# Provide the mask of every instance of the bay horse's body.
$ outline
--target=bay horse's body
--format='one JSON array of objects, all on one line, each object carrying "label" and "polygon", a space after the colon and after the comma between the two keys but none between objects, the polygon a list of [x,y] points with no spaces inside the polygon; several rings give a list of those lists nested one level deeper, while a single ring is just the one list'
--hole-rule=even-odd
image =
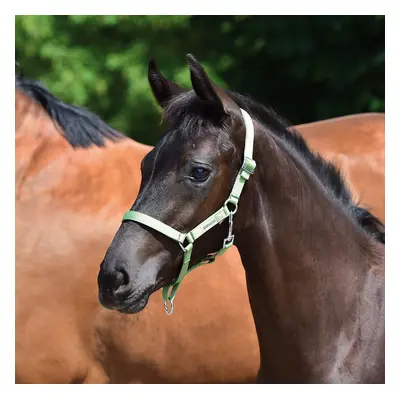
[{"label": "bay horse's body", "polygon": [[[140,162],[151,148],[124,137],[115,137],[115,141],[105,139],[106,147],[98,147],[92,142],[101,143],[102,136],[93,132],[105,128],[98,121],[92,126],[80,118],[79,113],[67,110],[54,101],[44,108],[33,99],[39,100],[37,83],[26,83],[19,81],[16,88],[16,383],[127,382],[157,383],[166,382],[250,382],[254,380],[259,366],[259,349],[246,290],[245,275],[237,251],[232,249],[213,265],[201,268],[186,279],[179,293],[179,301],[172,318],[164,314],[160,295],[152,296],[147,308],[139,317],[120,314],[101,307],[97,299],[97,276],[99,264],[120,223],[122,215],[136,197],[140,182]],[[338,164],[348,178],[355,198],[370,206],[377,216],[384,219],[384,114],[363,114],[303,125],[299,129],[312,147]],[[64,138],[49,115],[49,110],[58,110],[54,118],[64,129]]]}]

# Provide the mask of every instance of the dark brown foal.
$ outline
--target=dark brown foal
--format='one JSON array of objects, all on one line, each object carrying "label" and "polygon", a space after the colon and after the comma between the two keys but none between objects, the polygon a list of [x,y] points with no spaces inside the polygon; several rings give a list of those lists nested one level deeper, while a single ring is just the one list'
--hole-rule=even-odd
[{"label": "dark brown foal", "polygon": [[[335,167],[311,151],[301,136],[272,111],[238,94],[225,92],[212,83],[199,63],[190,55],[189,60],[193,90],[187,92],[168,81],[150,63],[149,80],[156,98],[165,109],[165,117],[171,128],[143,161],[141,187],[136,200],[114,238],[101,265],[99,276],[99,296],[103,306],[127,313],[137,313],[145,307],[151,294],[162,287],[176,286],[183,279],[188,262],[192,268],[206,257],[210,258],[231,240],[236,243],[246,272],[248,291],[259,342],[261,360],[258,381],[273,383],[384,383],[384,251],[385,233],[383,223],[369,212],[355,204],[343,179]],[[252,156],[257,165],[253,172]],[[254,156],[250,150],[254,143]],[[172,302],[174,295],[166,298]]]}]

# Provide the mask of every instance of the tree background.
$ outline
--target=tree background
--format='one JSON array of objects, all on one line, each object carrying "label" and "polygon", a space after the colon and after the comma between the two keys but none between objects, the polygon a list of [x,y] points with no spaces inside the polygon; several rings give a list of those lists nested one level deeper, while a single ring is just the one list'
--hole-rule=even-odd
[{"label": "tree background", "polygon": [[224,87],[251,96],[261,102],[274,108],[294,125],[354,113],[384,111],[384,41],[385,23],[384,16],[16,16],[16,59],[21,65],[24,75],[43,81],[50,91],[66,102],[81,105],[95,112],[116,129],[143,143],[154,144],[160,135],[160,111],[153,98],[147,80],[148,61],[154,57],[159,68],[166,77],[186,87],[190,88],[190,77],[185,55],[190,52],[201,62],[214,81]]}]

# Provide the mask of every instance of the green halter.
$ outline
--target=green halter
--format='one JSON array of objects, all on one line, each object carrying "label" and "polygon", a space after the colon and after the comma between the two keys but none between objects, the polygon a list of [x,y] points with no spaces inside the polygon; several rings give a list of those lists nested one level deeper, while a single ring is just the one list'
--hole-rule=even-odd
[{"label": "green halter", "polygon": [[[247,112],[241,109],[241,112],[245,123],[246,131],[244,154],[244,160],[237,176],[231,192],[228,198],[222,207],[188,233],[182,233],[154,218],[142,213],[134,211],[127,211],[122,220],[130,220],[147,226],[178,242],[184,253],[183,258],[183,263],[179,275],[172,285],[163,288],[162,293],[164,301],[164,308],[168,315],[172,314],[174,307],[174,299],[178,288],[183,279],[189,271],[189,266],[193,248],[193,242],[212,228],[229,217],[229,229],[228,236],[224,239],[222,248],[218,252],[209,254],[203,258],[201,262],[193,266],[190,270],[191,271],[201,265],[211,263],[215,261],[216,256],[223,254],[229,248],[233,245],[234,237],[232,233],[233,221],[233,215],[236,213],[240,196],[246,182],[255,169],[256,163],[253,159],[254,128],[252,120]],[[169,311],[167,304],[169,300],[171,307]],[[227,207],[231,204],[231,210]],[[183,246],[186,241],[187,245]]]}]

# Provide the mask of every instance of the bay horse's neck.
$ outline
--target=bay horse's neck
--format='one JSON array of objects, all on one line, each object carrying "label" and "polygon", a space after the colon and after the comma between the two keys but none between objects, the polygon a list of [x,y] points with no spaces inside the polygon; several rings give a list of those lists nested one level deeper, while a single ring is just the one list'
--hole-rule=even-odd
[{"label": "bay horse's neck", "polygon": [[299,155],[279,138],[258,131],[255,143],[255,159],[258,163],[255,176],[250,180],[244,202],[253,201],[245,209],[251,209],[251,214],[247,215],[236,241],[246,272],[249,297],[258,334],[261,357],[260,381],[289,382],[338,381],[337,369],[341,367],[352,347],[358,312],[357,303],[359,296],[366,284],[365,279],[373,259],[369,251],[371,240],[339,202],[326,189]]}]

